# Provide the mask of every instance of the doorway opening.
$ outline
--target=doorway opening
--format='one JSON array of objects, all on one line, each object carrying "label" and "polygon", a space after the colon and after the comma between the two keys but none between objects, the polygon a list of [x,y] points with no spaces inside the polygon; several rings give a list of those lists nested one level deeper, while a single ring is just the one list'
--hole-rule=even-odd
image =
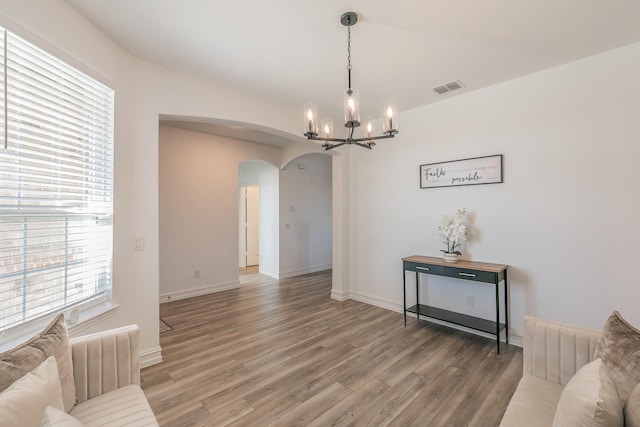
[{"label": "doorway opening", "polygon": [[279,171],[277,167],[270,163],[260,160],[248,160],[240,163],[238,171],[238,264],[240,271],[249,268],[256,270],[261,274],[277,278],[279,273],[279,239],[278,226],[279,204]]},{"label": "doorway opening", "polygon": [[260,198],[258,185],[241,187],[240,226],[241,235],[240,238],[240,254],[244,254],[240,261],[241,267],[255,267],[259,266],[260,250]]}]

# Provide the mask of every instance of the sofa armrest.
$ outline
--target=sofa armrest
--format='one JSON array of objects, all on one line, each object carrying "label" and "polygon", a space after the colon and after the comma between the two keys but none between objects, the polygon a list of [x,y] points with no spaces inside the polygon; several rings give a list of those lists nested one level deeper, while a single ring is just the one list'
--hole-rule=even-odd
[{"label": "sofa armrest", "polygon": [[94,334],[74,338],[70,340],[72,354],[73,372],[77,399],[79,403],[124,386],[132,384],[140,384],[140,360],[139,355],[140,337],[140,328],[136,325],[128,326]]},{"label": "sofa armrest", "polygon": [[568,382],[581,367],[592,361],[596,346],[600,337],[598,332],[592,331],[571,326],[526,316],[524,320],[525,331],[524,336],[523,363],[523,375],[531,375],[564,385]]}]

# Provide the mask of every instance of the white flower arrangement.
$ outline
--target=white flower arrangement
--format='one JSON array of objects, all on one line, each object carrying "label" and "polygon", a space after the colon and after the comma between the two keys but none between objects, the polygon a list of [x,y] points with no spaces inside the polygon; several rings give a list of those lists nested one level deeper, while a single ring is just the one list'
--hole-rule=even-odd
[{"label": "white flower arrangement", "polygon": [[466,223],[468,219],[467,213],[465,208],[463,208],[458,210],[454,216],[452,217],[445,215],[441,224],[438,228],[438,235],[443,239],[443,243],[447,244],[447,250],[440,250],[445,253],[452,254],[461,255],[461,252],[458,250],[466,240],[470,230]]}]

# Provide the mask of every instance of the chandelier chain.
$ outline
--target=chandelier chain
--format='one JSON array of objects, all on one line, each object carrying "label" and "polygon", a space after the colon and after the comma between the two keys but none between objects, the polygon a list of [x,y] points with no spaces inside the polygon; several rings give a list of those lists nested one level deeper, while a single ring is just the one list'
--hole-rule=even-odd
[{"label": "chandelier chain", "polygon": [[352,70],[351,61],[351,27],[349,24],[348,29],[348,81],[348,85],[349,91],[351,88],[351,68]]}]

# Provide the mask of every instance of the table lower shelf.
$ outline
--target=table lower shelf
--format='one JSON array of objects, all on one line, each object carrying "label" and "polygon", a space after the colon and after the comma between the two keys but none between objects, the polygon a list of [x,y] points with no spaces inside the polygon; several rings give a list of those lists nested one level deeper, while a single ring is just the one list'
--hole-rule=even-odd
[{"label": "table lower shelf", "polygon": [[[406,312],[412,313],[444,321],[458,325],[467,327],[494,335],[496,335],[496,322],[489,320],[463,314],[421,304],[406,308]],[[498,334],[505,329],[505,324],[500,323],[499,326]]]}]

